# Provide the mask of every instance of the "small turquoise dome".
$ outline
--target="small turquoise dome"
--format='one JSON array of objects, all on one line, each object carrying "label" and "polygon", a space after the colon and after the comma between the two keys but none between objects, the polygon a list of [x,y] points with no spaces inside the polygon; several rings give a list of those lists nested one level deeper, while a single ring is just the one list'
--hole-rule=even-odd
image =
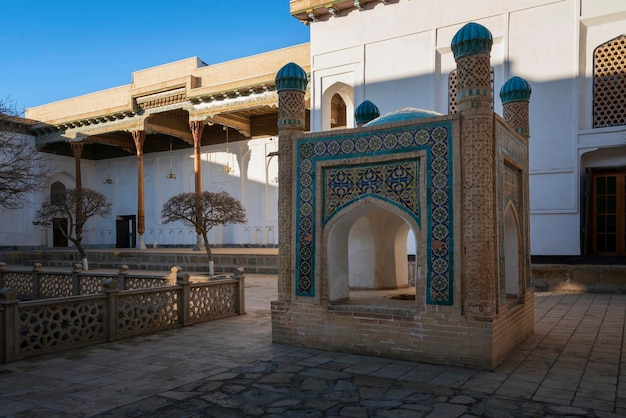
[{"label": "small turquoise dome", "polygon": [[281,68],[278,72],[275,79],[277,91],[294,90],[305,92],[308,82],[308,78],[306,72],[298,65],[292,62],[290,62]]},{"label": "small turquoise dome", "polygon": [[369,100],[366,100],[360,104],[355,110],[355,117],[357,124],[361,124],[369,122],[376,118],[380,116],[380,112],[377,106]]},{"label": "small turquoise dome", "polygon": [[500,90],[500,97],[503,104],[516,101],[529,101],[531,94],[531,87],[529,83],[525,80],[519,77],[515,76],[504,83]]},{"label": "small turquoise dome", "polygon": [[451,47],[455,60],[466,56],[478,54],[486,54],[490,53],[493,42],[492,34],[487,28],[479,24],[471,22],[462,27],[455,35],[452,40]]},{"label": "small turquoise dome", "polygon": [[421,109],[413,108],[405,108],[398,110],[379,117],[367,123],[362,126],[372,126],[403,121],[406,121],[433,117],[442,116],[442,114],[435,112]]}]

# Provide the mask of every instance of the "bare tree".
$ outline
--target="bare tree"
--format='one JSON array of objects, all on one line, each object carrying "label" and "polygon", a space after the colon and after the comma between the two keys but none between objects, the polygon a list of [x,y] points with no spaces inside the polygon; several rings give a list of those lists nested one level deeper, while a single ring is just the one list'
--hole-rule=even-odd
[{"label": "bare tree", "polygon": [[[83,227],[88,220],[94,216],[107,216],[111,210],[111,204],[106,196],[101,193],[91,189],[85,188],[79,189],[69,189],[53,194],[46,199],[36,214],[33,223],[36,226],[55,227],[69,240],[73,243],[80,254],[83,261],[83,268],[88,271],[87,255],[82,243],[83,238],[82,233]],[[53,221],[58,218],[68,219],[67,230],[57,225],[55,226]],[[77,210],[77,206],[81,208],[81,213]]]},{"label": "bare tree", "polygon": [[29,193],[43,188],[52,169],[49,158],[32,147],[25,138],[25,120],[16,116],[17,112],[16,107],[6,100],[0,100],[0,207],[7,209],[17,209],[29,203]]},{"label": "bare tree", "polygon": [[164,223],[170,223],[180,221],[189,226],[195,227],[198,232],[202,235],[209,262],[209,274],[213,276],[213,256],[207,235],[211,228],[218,225],[223,225],[231,223],[246,223],[246,217],[245,210],[239,201],[225,192],[216,193],[205,191],[198,195],[192,192],[179,194],[172,197],[163,205],[161,215],[164,219]]}]

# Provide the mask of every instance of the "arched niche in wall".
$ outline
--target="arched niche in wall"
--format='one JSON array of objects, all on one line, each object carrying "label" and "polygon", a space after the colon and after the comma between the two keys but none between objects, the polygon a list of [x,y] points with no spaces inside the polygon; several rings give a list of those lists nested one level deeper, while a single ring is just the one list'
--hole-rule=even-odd
[{"label": "arched niche in wall", "polygon": [[322,96],[322,130],[328,130],[336,128],[354,128],[354,91],[352,87],[342,82],[337,82],[325,90]]},{"label": "arched niche in wall", "polygon": [[508,205],[504,214],[504,249],[505,291],[506,297],[511,299],[520,297],[520,289],[523,284],[522,279],[519,253],[521,237],[517,215],[512,205]]}]

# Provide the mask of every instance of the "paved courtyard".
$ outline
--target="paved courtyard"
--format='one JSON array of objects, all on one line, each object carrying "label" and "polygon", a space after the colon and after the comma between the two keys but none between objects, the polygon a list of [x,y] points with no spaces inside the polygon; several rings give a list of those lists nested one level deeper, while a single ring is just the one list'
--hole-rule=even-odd
[{"label": "paved courtyard", "polygon": [[246,315],[201,324],[186,328],[0,365],[0,416],[7,417],[341,417],[464,417],[480,416],[513,417],[566,416],[617,417],[626,415],[626,367],[623,342],[626,310],[626,295],[536,293],[535,333],[493,372],[388,359],[272,344],[269,302],[276,297],[276,276],[248,275],[246,279]]}]

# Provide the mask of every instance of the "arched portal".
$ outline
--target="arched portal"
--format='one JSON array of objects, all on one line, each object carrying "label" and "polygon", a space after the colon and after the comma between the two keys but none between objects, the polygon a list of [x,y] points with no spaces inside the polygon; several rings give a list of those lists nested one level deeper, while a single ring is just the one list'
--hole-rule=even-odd
[{"label": "arched portal", "polygon": [[516,214],[510,204],[505,211],[504,218],[504,259],[505,273],[505,292],[507,298],[518,298],[520,293],[520,263],[519,250],[520,234]]},{"label": "arched portal", "polygon": [[334,302],[349,299],[350,290],[383,290],[409,287],[409,276],[407,262],[407,235],[414,228],[414,235],[419,236],[416,223],[400,209],[379,199],[369,197],[367,204],[359,201],[341,211],[327,226],[326,241],[327,254],[326,258],[328,275],[323,279],[328,290],[329,301]]}]

